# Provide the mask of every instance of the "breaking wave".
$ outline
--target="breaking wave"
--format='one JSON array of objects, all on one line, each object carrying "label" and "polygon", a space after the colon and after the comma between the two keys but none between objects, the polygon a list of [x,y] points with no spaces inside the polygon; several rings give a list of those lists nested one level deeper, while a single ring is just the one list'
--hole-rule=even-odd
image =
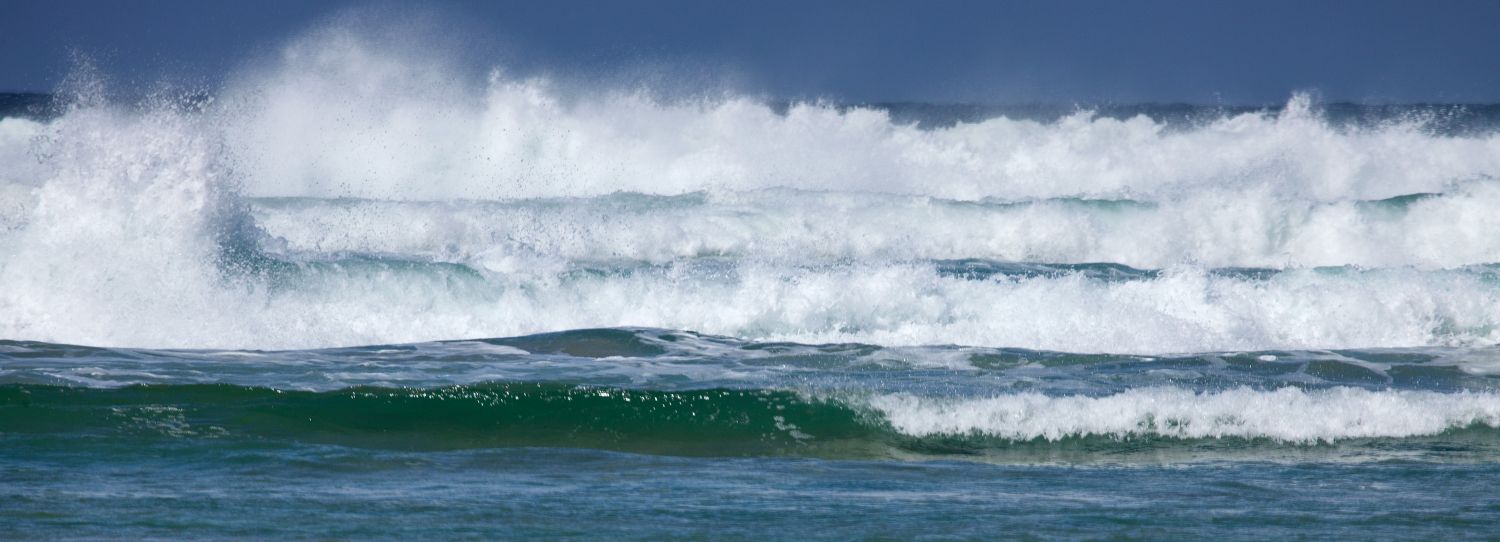
[{"label": "breaking wave", "polygon": [[1427,129],[1419,115],[1361,123],[1332,123],[1306,95],[1260,112],[1215,113],[1181,125],[1143,115],[1111,118],[1083,110],[1051,120],[986,118],[935,127],[900,121],[887,109],[817,103],[779,105],[740,95],[663,99],[645,91],[587,91],[498,71],[473,86],[428,60],[382,49],[336,28],[292,42],[271,62],[247,68],[214,93],[125,104],[102,99],[97,85],[74,82],[79,97],[52,119],[0,118],[0,338],[119,346],[247,348],[302,348],[502,336],[595,327],[639,326],[700,331],[754,340],[979,345],[1117,353],[1409,346],[1485,346],[1500,343],[1499,239],[1500,135],[1485,130],[1446,134]]},{"label": "breaking wave", "polygon": [[1355,447],[1378,449],[1382,440],[1449,435],[1466,430],[1492,432],[1500,425],[1500,398],[1492,394],[1362,390],[1357,388],[1252,390],[1244,388],[1208,393],[1168,388],[1139,389],[1100,397],[1023,394],[974,399],[922,398],[908,394],[817,398],[787,391],[714,389],[671,392],[508,382],[426,389],[352,388],[327,392],[288,391],[221,385],[161,385],[104,389],[0,385],[0,424],[13,434],[111,434],[141,438],[205,439],[256,438],[400,449],[450,449],[531,446],[568,446],[680,455],[863,457],[900,457],[963,454],[1018,459],[1064,452],[1070,446],[1119,455],[1222,441],[1224,447],[1253,448],[1354,442]]}]

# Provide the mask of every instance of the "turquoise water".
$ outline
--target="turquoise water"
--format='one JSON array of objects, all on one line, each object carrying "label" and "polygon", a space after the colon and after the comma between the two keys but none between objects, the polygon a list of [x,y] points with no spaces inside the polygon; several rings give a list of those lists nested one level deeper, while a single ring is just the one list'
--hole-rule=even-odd
[{"label": "turquoise water", "polygon": [[796,538],[1191,537],[1409,537],[1470,535],[1500,522],[1500,508],[1487,489],[1500,473],[1500,394],[1483,368],[1497,354],[1484,350],[1440,348],[1366,351],[1251,352],[1154,357],[1068,354],[1014,349],[762,343],[656,329],[607,329],[491,340],[295,351],[223,351],[104,349],[31,342],[0,343],[0,475],[0,516],[11,538],[411,538],[415,537],[682,538]]}]

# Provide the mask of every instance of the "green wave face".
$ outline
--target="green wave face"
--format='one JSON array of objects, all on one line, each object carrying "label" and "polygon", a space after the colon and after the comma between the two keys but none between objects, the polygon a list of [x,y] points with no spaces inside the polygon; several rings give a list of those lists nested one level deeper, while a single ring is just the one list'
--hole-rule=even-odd
[{"label": "green wave face", "polygon": [[393,449],[428,450],[525,446],[590,448],[677,455],[736,456],[799,455],[877,455],[884,431],[868,417],[838,403],[804,399],[792,392],[716,390],[680,392],[644,391],[523,383],[416,389],[361,387],[329,392],[286,391],[225,385],[158,385],[97,389],[44,386],[7,386],[0,389],[0,433],[67,433],[91,435],[199,438],[245,437]]}]

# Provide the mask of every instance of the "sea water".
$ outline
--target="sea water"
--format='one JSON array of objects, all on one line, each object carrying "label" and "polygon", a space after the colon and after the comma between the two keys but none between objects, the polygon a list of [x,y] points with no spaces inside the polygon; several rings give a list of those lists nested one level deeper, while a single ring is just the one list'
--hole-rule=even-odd
[{"label": "sea water", "polygon": [[1304,94],[1269,107],[1135,105],[998,107],[781,101],[728,93],[682,97],[641,90],[588,90],[498,71],[477,82],[340,35],[294,41],[277,56],[204,92],[164,92],[122,100],[84,69],[55,96],[5,96],[0,121],[0,534],[8,538],[711,538],[1444,537],[1484,535],[1500,524],[1500,388],[1500,107],[1323,104]]}]

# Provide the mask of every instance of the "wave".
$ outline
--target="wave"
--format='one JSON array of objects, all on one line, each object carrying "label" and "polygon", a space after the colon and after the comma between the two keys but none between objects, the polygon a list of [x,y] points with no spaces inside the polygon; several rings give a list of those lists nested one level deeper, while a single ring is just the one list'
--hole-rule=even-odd
[{"label": "wave", "polygon": [[961,200],[1082,197],[1166,200],[1206,188],[1255,188],[1310,201],[1374,200],[1415,193],[1440,192],[1455,182],[1494,177],[1500,170],[1500,137],[1493,132],[1452,136],[1433,135],[1417,120],[1366,127],[1337,127],[1321,118],[1306,95],[1294,96],[1283,110],[1232,114],[1180,131],[1144,116],[1116,120],[1084,111],[1050,122],[996,118],[929,129],[895,122],[885,109],[802,102],[779,109],[752,97],[731,95],[662,101],[643,91],[576,91],[540,78],[515,79],[496,70],[486,82],[467,87],[441,63],[382,48],[354,33],[334,29],[293,42],[263,68],[243,74],[223,91],[228,139],[244,168],[247,195],[429,200],[599,196],[619,191],[671,195],[702,191],[741,191],[780,187],[919,195]]},{"label": "wave", "polygon": [[[1307,95],[1295,95],[1282,109],[1227,113],[1182,128],[1142,115],[1126,118],[1102,117],[1086,109],[1053,121],[992,118],[930,128],[895,120],[885,109],[814,102],[778,106],[754,97],[731,94],[672,100],[651,97],[650,91],[577,90],[539,78],[516,79],[498,70],[481,83],[443,69],[446,63],[386,49],[357,34],[333,30],[294,40],[267,64],[243,70],[207,101],[195,92],[185,100],[212,120],[199,126],[221,142],[246,196],[428,200],[587,197],[623,192],[660,195],[751,191],[772,188],[898,194],[966,201],[1074,198],[1169,201],[1208,191],[1264,193],[1291,200],[1327,203],[1445,192],[1455,184],[1495,178],[1500,172],[1500,137],[1492,130],[1445,136],[1426,129],[1421,115],[1366,125],[1342,125],[1326,120]],[[0,132],[29,130],[20,119],[6,119]]]},{"label": "wave", "polygon": [[1387,438],[1437,434],[1450,429],[1479,425],[1500,427],[1500,397],[1486,393],[1441,394],[1410,391],[1373,391],[1357,388],[1338,388],[1311,391],[1288,387],[1272,391],[1261,391],[1245,388],[1209,393],[1167,388],[1135,389],[1104,397],[1051,397],[1036,393],[976,399],[930,399],[907,394],[876,397],[869,402],[899,433],[913,436],[974,435],[1016,440],[1055,440],[1092,436],[1126,437],[1145,436],[1187,439],[1222,438],[1264,438],[1287,443],[1327,442],[1352,438]]},{"label": "wave", "polygon": [[1019,262],[1072,263],[1110,262],[1148,269],[1188,264],[1210,267],[1286,268],[1347,265],[1444,268],[1500,262],[1499,219],[1487,211],[1500,203],[1500,183],[1485,181],[1456,186],[1442,194],[1417,194],[1382,200],[1318,203],[1261,192],[1205,191],[1169,201],[1058,199],[1012,202],[970,202],[906,196],[779,189],[751,192],[697,192],[673,197],[621,193],[591,198],[553,198],[541,200],[412,202],[308,198],[251,200],[251,213],[283,254],[354,253],[388,254],[503,268],[521,263],[560,265],[571,261],[632,260],[659,262],[706,256],[821,262],[856,260],[979,259]]},{"label": "wave", "polygon": [[[973,255],[980,240],[919,229],[970,213],[1045,213],[1062,208],[1057,233],[1089,230],[1063,226],[1073,213],[1101,216],[1157,211],[1164,203],[1075,200],[1040,204],[960,203],[922,204],[886,196],[813,194],[774,192],[749,196],[749,208],[718,210],[707,195],[666,198],[620,195],[577,201],[406,204],[243,200],[237,194],[237,170],[214,133],[212,116],[165,107],[140,111],[100,105],[77,109],[36,129],[29,166],[4,169],[8,175],[32,175],[3,192],[17,196],[0,247],[0,336],[58,342],[147,347],[298,348],[503,336],[582,328],[632,326],[682,329],[761,340],[1008,346],[1078,352],[1156,353],[1193,351],[1491,345],[1497,342],[1496,286],[1486,268],[1448,270],[1382,269],[1289,270],[1266,278],[1254,273],[1220,273],[1196,263],[1122,281],[1099,274],[1103,266],[1071,273],[1044,260],[1041,273],[1002,272],[987,261],[905,259],[912,255]],[[1365,213],[1313,237],[1435,205],[1455,220],[1427,222],[1433,239],[1454,239],[1452,225],[1480,226],[1447,207],[1449,195],[1347,204],[1332,216]],[[877,209],[895,207],[862,222],[902,228],[905,219],[919,235],[835,225],[839,209]],[[726,235],[726,249],[698,244],[697,224],[755,232]],[[966,228],[1000,240],[1026,237],[981,224]],[[1399,221],[1367,245],[1411,234]],[[459,217],[424,230],[444,210]],[[620,267],[620,260],[640,257],[645,265]],[[507,224],[504,204],[520,211]],[[1434,245],[1432,254],[1464,254]],[[500,225],[482,230],[485,215]],[[1488,184],[1468,188],[1483,195]]]},{"label": "wave", "polygon": [[510,79],[500,72],[472,87],[430,62],[374,47],[357,35],[334,29],[294,41],[267,65],[244,70],[211,96],[157,97],[135,106],[108,102],[85,80],[83,96],[48,120],[0,119],[0,337],[115,346],[226,348],[306,348],[502,336],[596,327],[658,327],[773,341],[986,345],[1082,352],[1148,353],[1241,350],[1493,345],[1500,341],[1496,282],[1488,264],[1500,261],[1492,209],[1500,195],[1500,135],[1490,130],[1437,135],[1413,119],[1365,125],[1331,123],[1301,94],[1279,111],[1235,112],[1179,128],[1144,116],[1116,118],[1081,112],[1048,122],[999,117],[934,127],[895,121],[887,110],[808,103],[779,107],[742,95],[666,100],[641,92],[565,90],[542,79]]},{"label": "wave", "polygon": [[793,266],[711,260],[619,269],[522,269],[488,273],[457,265],[355,259],[284,265],[263,278],[182,275],[183,269],[140,269],[139,284],[161,283],[170,290],[118,292],[94,268],[68,272],[9,265],[13,284],[30,286],[0,293],[7,311],[0,319],[5,334],[55,342],[189,348],[303,348],[519,335],[569,329],[641,326],[686,330],[758,340],[832,343],[997,345],[1073,352],[1156,353],[1240,350],[1357,348],[1417,346],[1485,346],[1500,343],[1500,287],[1489,273],[1394,270],[1291,270],[1266,277],[1184,268],[1133,281],[1088,275],[1086,271],[1025,275],[985,275],[928,263]]},{"label": "wave", "polygon": [[526,383],[497,383],[428,389],[352,388],[327,392],[303,392],[219,385],[136,386],[111,389],[0,385],[0,430],[13,435],[84,434],[145,438],[208,439],[251,438],[399,449],[445,449],[535,446],[593,448],[678,455],[742,456],[897,457],[945,455],[1044,456],[1066,451],[1107,455],[1205,445],[1217,441],[1230,451],[1353,442],[1356,449],[1388,447],[1391,439],[1447,437],[1464,440],[1462,432],[1500,428],[1500,398],[1492,394],[1362,390],[1352,388],[1255,390],[1244,388],[1206,394],[1168,388],[1134,390],[1100,397],[1023,394],[972,399],[921,398],[906,394],[862,396],[810,396],[788,391],[711,389],[673,392]]}]

